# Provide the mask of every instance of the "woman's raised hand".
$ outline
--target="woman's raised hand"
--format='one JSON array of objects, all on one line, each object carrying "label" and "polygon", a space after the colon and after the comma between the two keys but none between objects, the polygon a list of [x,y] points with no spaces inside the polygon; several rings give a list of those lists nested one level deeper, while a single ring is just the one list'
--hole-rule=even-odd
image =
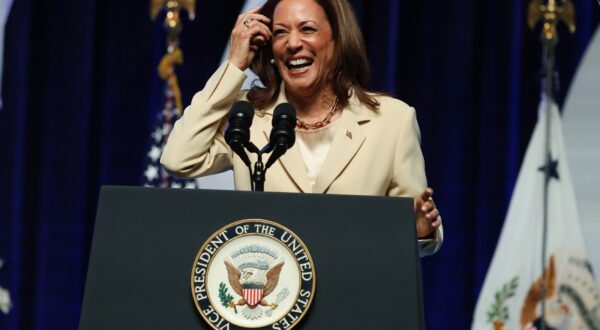
[{"label": "woman's raised hand", "polygon": [[268,26],[270,19],[263,15],[258,13],[262,7],[258,7],[239,15],[235,25],[231,33],[230,44],[230,49],[228,61],[243,71],[249,67],[260,47],[266,45],[271,38],[271,32]]}]

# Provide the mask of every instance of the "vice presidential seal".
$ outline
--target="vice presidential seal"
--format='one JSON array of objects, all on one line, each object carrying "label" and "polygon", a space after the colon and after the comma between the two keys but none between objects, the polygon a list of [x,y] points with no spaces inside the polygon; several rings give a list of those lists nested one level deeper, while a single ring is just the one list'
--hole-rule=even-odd
[{"label": "vice presidential seal", "polygon": [[268,220],[251,219],[238,221],[227,226],[214,233],[202,246],[194,262],[191,277],[191,288],[197,310],[207,323],[214,329],[290,329],[298,324],[310,307],[315,292],[315,272],[312,258],[307,248],[298,236],[285,227]]}]

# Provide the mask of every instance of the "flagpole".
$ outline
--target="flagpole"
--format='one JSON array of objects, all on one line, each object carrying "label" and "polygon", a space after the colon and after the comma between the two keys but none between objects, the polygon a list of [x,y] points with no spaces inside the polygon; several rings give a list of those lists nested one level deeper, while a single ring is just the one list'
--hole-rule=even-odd
[{"label": "flagpole", "polygon": [[181,188],[198,188],[197,183],[193,180],[178,179],[170,175],[162,166],[159,161],[162,151],[175,122],[181,115],[183,111],[181,92],[174,66],[183,64],[183,54],[179,46],[179,37],[183,27],[180,14],[181,10],[186,10],[191,21],[195,16],[195,0],[150,0],[150,18],[155,21],[162,10],[166,11],[164,22],[164,27],[167,33],[166,44],[166,52],[163,56],[158,66],[158,74],[165,82],[163,92],[164,106],[158,115],[155,129],[151,136],[149,149],[146,160],[146,169],[143,174],[142,185],[147,186]]},{"label": "flagpole", "polygon": [[546,324],[545,320],[546,310],[546,297],[547,287],[546,282],[547,276],[546,263],[548,227],[549,193],[549,185],[555,171],[552,159],[551,148],[551,111],[554,104],[554,76],[555,50],[558,43],[557,25],[561,20],[568,26],[571,33],[575,32],[574,13],[574,8],[570,0],[563,0],[561,5],[557,5],[556,0],[548,0],[547,3],[543,0],[531,0],[529,7],[528,24],[532,30],[539,21],[543,21],[543,27],[541,33],[541,40],[543,47],[542,61],[545,73],[543,85],[546,109],[545,118],[545,162],[542,168],[544,175],[543,204],[542,243],[541,262],[542,269],[541,284],[541,330],[546,330]]}]

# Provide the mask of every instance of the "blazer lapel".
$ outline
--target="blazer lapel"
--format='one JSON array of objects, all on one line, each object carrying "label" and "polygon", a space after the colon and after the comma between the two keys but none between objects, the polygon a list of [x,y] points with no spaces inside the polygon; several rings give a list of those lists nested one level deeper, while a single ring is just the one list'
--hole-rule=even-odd
[{"label": "blazer lapel", "polygon": [[[278,161],[282,166],[284,170],[301,191],[305,193],[310,193],[312,190],[310,183],[301,153],[297,143],[296,142],[292,148],[288,149],[284,155],[280,157]],[[283,83],[282,83],[279,95],[275,105],[265,111],[266,115],[264,118],[263,129],[263,133],[267,141],[269,141],[270,134],[272,127],[272,118],[275,106],[284,103],[288,102],[285,96],[285,91]],[[266,164],[268,158],[263,160]],[[267,171],[267,177],[269,172]]]},{"label": "blazer lapel", "polygon": [[313,188],[313,193],[325,193],[334,180],[338,177],[361,147],[365,139],[365,134],[359,125],[360,117],[356,112],[359,109],[350,109],[343,110],[340,124],[336,132],[325,161],[320,170]]},{"label": "blazer lapel", "polygon": [[[327,157],[318,174],[314,187],[311,186],[307,173],[304,160],[297,143],[278,160],[282,166],[284,170],[299,188],[303,193],[324,193],[345,168],[361,147],[366,137],[360,125],[367,123],[374,114],[369,110],[364,109],[357,97],[353,94],[350,99],[348,105],[342,112],[341,121],[330,147]],[[272,126],[271,121],[275,106],[266,110],[263,125],[263,133],[268,142]],[[285,90],[283,82],[275,105],[288,102],[285,96]]]}]

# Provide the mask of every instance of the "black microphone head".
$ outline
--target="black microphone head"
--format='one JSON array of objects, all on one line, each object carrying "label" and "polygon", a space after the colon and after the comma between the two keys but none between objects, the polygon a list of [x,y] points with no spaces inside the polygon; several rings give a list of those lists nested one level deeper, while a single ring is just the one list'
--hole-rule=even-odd
[{"label": "black microphone head", "polygon": [[282,103],[277,105],[275,109],[272,121],[272,126],[276,126],[279,121],[284,120],[288,121],[292,126],[292,130],[296,125],[296,113],[293,107],[288,103]]},{"label": "black microphone head", "polygon": [[254,114],[254,109],[252,105],[247,101],[241,100],[234,103],[228,115],[228,120],[231,121],[236,118],[241,118],[246,122],[248,126],[251,126],[253,120]]},{"label": "black microphone head", "polygon": [[228,115],[229,124],[226,130],[225,135],[226,142],[231,146],[234,143],[239,143],[245,146],[249,141],[250,135],[250,131],[249,129],[252,123],[254,115],[254,109],[250,103],[246,101],[237,101],[232,107]]},{"label": "black microphone head", "polygon": [[272,122],[273,127],[270,136],[270,144],[274,145],[282,143],[288,148],[292,147],[295,142],[295,133],[294,129],[296,125],[296,113],[293,107],[287,103],[284,103],[277,105],[274,111]]}]

